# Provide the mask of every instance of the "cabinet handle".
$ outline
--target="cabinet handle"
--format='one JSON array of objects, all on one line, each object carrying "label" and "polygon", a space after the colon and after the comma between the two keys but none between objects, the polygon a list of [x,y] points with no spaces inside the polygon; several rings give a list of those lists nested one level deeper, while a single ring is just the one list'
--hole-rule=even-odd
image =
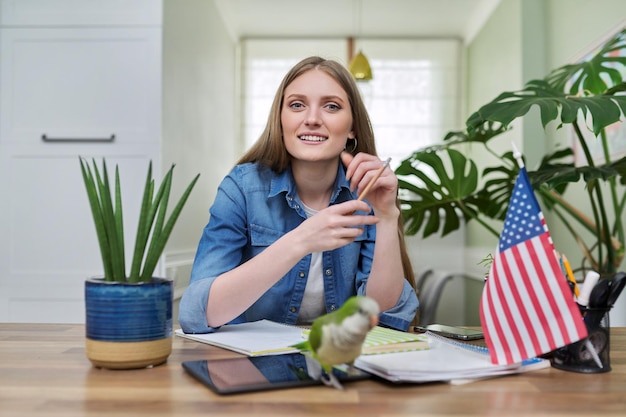
[{"label": "cabinet handle", "polygon": [[41,139],[45,142],[71,142],[76,143],[81,142],[79,143],[102,142],[113,142],[115,139],[115,134],[113,134],[109,137],[80,138],[62,137],[49,137],[45,134],[42,134]]}]

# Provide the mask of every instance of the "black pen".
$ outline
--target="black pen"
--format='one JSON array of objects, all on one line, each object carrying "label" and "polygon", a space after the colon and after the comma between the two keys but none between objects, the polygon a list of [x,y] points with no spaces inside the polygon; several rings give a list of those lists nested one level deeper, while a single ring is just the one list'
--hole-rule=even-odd
[{"label": "black pen", "polygon": [[[587,309],[589,305],[591,292],[598,282],[599,274],[594,271],[589,271],[586,275],[580,295],[577,300],[579,305]],[[598,353],[588,337],[584,338],[584,344],[591,355],[594,361],[599,368],[603,368],[603,364],[599,357]],[[597,323],[591,323],[596,321],[595,315],[590,315],[588,318],[586,314],[584,319],[588,329],[597,326]]]}]

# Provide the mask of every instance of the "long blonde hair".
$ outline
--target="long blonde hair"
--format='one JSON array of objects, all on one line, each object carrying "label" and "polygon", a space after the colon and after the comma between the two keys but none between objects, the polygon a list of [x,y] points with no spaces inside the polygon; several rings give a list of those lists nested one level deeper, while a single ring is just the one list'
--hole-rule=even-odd
[{"label": "long blonde hair", "polygon": [[[374,134],[368,113],[354,79],[344,66],[336,61],[322,58],[317,56],[311,56],[300,61],[285,75],[275,94],[266,126],[259,138],[247,152],[241,157],[237,163],[257,162],[266,166],[278,173],[282,172],[289,166],[290,158],[283,141],[283,134],[281,118],[285,89],[299,76],[308,71],[315,69],[323,71],[337,81],[347,94],[351,109],[353,124],[353,129],[356,139],[356,147],[348,149],[353,155],[362,152],[377,156]],[[415,281],[414,272],[407,252],[402,219],[400,216],[398,224],[398,231],[403,267],[405,276],[411,285],[415,288]],[[395,202],[399,206],[399,199]]]}]

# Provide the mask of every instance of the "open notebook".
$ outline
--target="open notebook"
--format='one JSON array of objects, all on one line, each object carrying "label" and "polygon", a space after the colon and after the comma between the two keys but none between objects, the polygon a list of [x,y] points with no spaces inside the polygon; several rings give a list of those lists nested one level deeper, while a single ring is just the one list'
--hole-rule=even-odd
[{"label": "open notebook", "polygon": [[[302,342],[308,337],[308,329],[283,324],[267,320],[222,326],[217,332],[202,334],[185,334],[179,329],[175,331],[176,335],[200,342],[209,344],[250,356],[258,356],[275,355],[299,352],[299,350],[289,346]],[[368,333],[363,348],[363,355],[394,352],[411,351],[430,348],[426,336],[422,334],[414,334],[377,326]]]},{"label": "open notebook", "polygon": [[548,359],[534,358],[519,363],[507,365],[500,365],[492,364],[487,348],[452,340],[429,332],[425,333],[430,342],[430,349],[408,352],[393,353],[386,355],[362,356],[355,361],[355,367],[393,382],[425,382],[444,381],[460,383],[477,379],[523,372],[550,367],[550,363]]}]

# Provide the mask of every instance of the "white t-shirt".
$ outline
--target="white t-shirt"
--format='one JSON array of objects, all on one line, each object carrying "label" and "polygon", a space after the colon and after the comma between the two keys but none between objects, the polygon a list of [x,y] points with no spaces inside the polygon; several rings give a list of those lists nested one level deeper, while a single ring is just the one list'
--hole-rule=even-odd
[{"label": "white t-shirt", "polygon": [[[297,322],[299,324],[311,324],[313,320],[326,312],[324,296],[324,283],[322,271],[322,252],[313,252],[311,258],[310,268]],[[303,208],[308,217],[315,215],[317,211],[303,204]]]}]

